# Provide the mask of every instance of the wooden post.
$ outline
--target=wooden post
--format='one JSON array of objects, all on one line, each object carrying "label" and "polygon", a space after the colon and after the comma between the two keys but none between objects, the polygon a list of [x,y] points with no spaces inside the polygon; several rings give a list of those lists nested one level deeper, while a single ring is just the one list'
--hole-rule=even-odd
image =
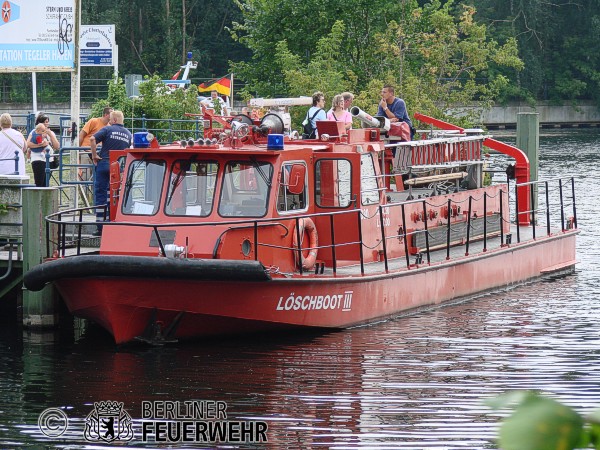
[{"label": "wooden post", "polygon": [[[522,150],[528,157],[530,165],[530,181],[538,181],[539,151],[539,113],[525,112],[517,113],[517,126],[516,147]],[[534,194],[534,202],[531,208],[535,210],[538,204],[537,197],[537,186],[532,187]]]},{"label": "wooden post", "polygon": [[[41,263],[46,256],[46,225],[44,217],[58,210],[59,196],[58,188],[51,187],[46,188],[23,188],[23,274],[31,268]],[[39,292],[34,292],[24,289],[23,296],[23,325],[27,327],[51,327],[57,325],[57,301],[53,286],[49,285]],[[55,230],[51,229],[51,236],[56,236]],[[51,246],[51,251],[55,250]]]}]

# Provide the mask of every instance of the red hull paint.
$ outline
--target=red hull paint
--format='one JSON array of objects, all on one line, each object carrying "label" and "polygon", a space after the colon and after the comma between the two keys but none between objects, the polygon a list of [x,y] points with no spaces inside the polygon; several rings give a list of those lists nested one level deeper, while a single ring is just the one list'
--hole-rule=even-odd
[{"label": "red hull paint", "polygon": [[233,283],[222,282],[104,278],[64,279],[55,282],[69,309],[75,315],[93,320],[108,330],[119,344],[127,342],[142,334],[153,310],[157,309],[157,319],[167,326],[179,311],[186,311],[175,337],[180,338],[235,334],[302,327],[341,328],[372,322],[416,308],[450,301],[506,286],[514,285],[547,274],[549,270],[566,269],[574,263],[576,230],[574,231],[452,260],[386,274],[345,277],[311,277],[279,278],[270,281]]}]

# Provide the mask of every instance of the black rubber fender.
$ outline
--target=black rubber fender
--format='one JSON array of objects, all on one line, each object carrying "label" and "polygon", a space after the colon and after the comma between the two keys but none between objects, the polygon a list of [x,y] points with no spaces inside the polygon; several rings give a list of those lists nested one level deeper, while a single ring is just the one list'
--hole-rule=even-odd
[{"label": "black rubber fender", "polygon": [[23,279],[25,287],[29,290],[36,291],[43,289],[46,284],[63,279],[78,278],[94,278],[103,277],[114,278],[200,280],[213,281],[268,281],[272,279],[260,261],[248,260],[188,259],[176,259],[161,257],[106,255],[82,255],[62,258],[45,262],[31,269],[25,274]]}]

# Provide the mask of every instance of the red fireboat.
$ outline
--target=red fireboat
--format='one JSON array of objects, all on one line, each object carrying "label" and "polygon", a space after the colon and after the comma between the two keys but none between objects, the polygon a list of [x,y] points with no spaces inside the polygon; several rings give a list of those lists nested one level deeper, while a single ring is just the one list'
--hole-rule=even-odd
[{"label": "red fireboat", "polygon": [[[259,121],[246,116],[224,118],[205,113],[204,137],[162,145],[137,132],[135,147],[111,155],[110,221],[104,222],[99,252],[84,253],[78,233],[66,233],[66,225],[72,226],[80,210],[62,211],[46,218],[59,249],[25,275],[26,288],[37,291],[52,282],[73,315],[92,320],[108,330],[118,344],[139,340],[157,344],[196,337],[314,328],[341,329],[379,321],[421,308],[459,300],[557,273],[568,273],[574,269],[577,226],[573,179],[530,182],[528,159],[520,150],[486,136],[476,130],[467,130],[418,114],[417,119],[441,129],[407,142],[394,140],[389,123],[353,107],[352,113],[367,126],[346,131],[332,121],[317,122],[319,140],[301,140],[284,128],[284,120],[276,113],[267,114]],[[516,183],[484,184],[486,146],[514,157]],[[561,203],[543,201],[551,183],[559,185]]]}]

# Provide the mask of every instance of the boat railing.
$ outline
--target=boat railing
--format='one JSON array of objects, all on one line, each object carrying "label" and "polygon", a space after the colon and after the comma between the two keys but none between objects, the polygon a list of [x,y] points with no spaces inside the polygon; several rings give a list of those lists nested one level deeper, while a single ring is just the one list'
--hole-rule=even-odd
[{"label": "boat railing", "polygon": [[[515,211],[519,211],[519,197],[517,194],[519,188],[527,188],[530,201],[531,209],[522,211],[520,214],[524,214],[529,217],[529,223],[532,229],[533,240],[537,237],[539,227],[545,227],[547,234],[550,234],[552,226],[559,226],[563,232],[569,229],[577,229],[577,214],[575,196],[575,180],[573,176],[567,178],[555,178],[529,182],[525,183],[515,184],[514,189],[514,195]],[[552,202],[558,203],[560,207],[560,219],[551,217]],[[519,220],[513,217],[516,227],[517,242],[520,242],[521,225]],[[568,209],[571,215],[567,217]],[[554,182],[554,187],[550,184]]]},{"label": "boat railing", "polygon": [[[162,254],[167,254],[160,230],[165,228],[200,227],[226,227],[215,242],[212,258],[217,258],[219,244],[226,233],[232,230],[245,228],[253,230],[252,245],[255,260],[260,260],[261,248],[274,247],[288,250],[298,255],[305,251],[326,249],[331,252],[333,273],[338,272],[336,251],[347,246],[357,246],[361,274],[365,275],[365,264],[364,251],[378,248],[385,270],[389,270],[390,258],[387,245],[391,240],[400,241],[404,247],[403,257],[408,269],[424,263],[431,264],[432,250],[446,250],[445,260],[451,260],[451,248],[456,247],[452,234],[458,224],[450,219],[452,215],[448,213],[444,224],[446,231],[445,243],[434,245],[430,242],[432,235],[425,219],[422,228],[409,230],[406,209],[410,206],[419,205],[425,218],[432,207],[445,207],[447,211],[469,211],[466,215],[466,238],[459,244],[464,246],[464,256],[468,256],[474,240],[482,241],[482,252],[488,251],[488,239],[499,235],[501,246],[518,244],[525,241],[522,232],[523,225],[516,219],[516,212],[504,211],[505,197],[509,194],[508,190],[500,188],[493,196],[485,191],[477,195],[471,195],[460,201],[446,199],[442,204],[435,202],[435,198],[424,198],[394,203],[379,205],[376,214],[380,224],[384,224],[384,216],[393,212],[400,215],[401,226],[396,233],[388,234],[389,229],[383,225],[379,227],[381,234],[374,245],[369,246],[363,241],[362,225],[363,219],[370,219],[361,208],[351,210],[308,214],[282,218],[261,218],[213,222],[191,223],[97,222],[105,227],[120,226],[151,228]],[[530,216],[531,239],[553,235],[552,222],[561,226],[553,228],[565,232],[577,228],[574,177],[535,181],[515,186],[515,189],[526,188],[533,193],[538,187],[544,194],[539,206],[526,213]],[[80,208],[55,213],[46,217],[47,242],[51,242],[50,224],[58,225],[58,255],[65,256],[67,247],[76,247],[76,254],[80,254],[82,238],[81,227],[96,224],[84,221],[84,212],[101,208],[100,212],[106,217],[109,213],[105,207]],[[271,226],[281,227],[287,235],[292,227],[299,234],[302,227],[301,221],[305,218],[320,219],[320,224],[329,223],[329,242],[312,247],[303,246],[301,239],[293,248],[259,240],[259,230]],[[335,219],[344,215],[355,215],[357,235],[344,241],[336,241]],[[413,254],[409,244],[413,236],[424,236],[424,246]],[[473,202],[483,202],[483,211],[478,214],[471,214]],[[488,208],[488,200],[498,196],[499,211]],[[516,226],[516,243],[512,238],[512,232],[505,233],[505,224]],[[475,221],[479,221],[484,230],[477,237],[471,234],[475,227]],[[67,240],[67,225],[78,227],[71,240]],[[315,270],[323,270],[323,265],[316,264]],[[298,269],[302,274],[304,270],[300,263]],[[46,253],[51,257],[50,244]],[[513,209],[518,210],[516,201]],[[293,226],[288,222],[294,219]],[[551,184],[558,184],[554,189]]]}]

